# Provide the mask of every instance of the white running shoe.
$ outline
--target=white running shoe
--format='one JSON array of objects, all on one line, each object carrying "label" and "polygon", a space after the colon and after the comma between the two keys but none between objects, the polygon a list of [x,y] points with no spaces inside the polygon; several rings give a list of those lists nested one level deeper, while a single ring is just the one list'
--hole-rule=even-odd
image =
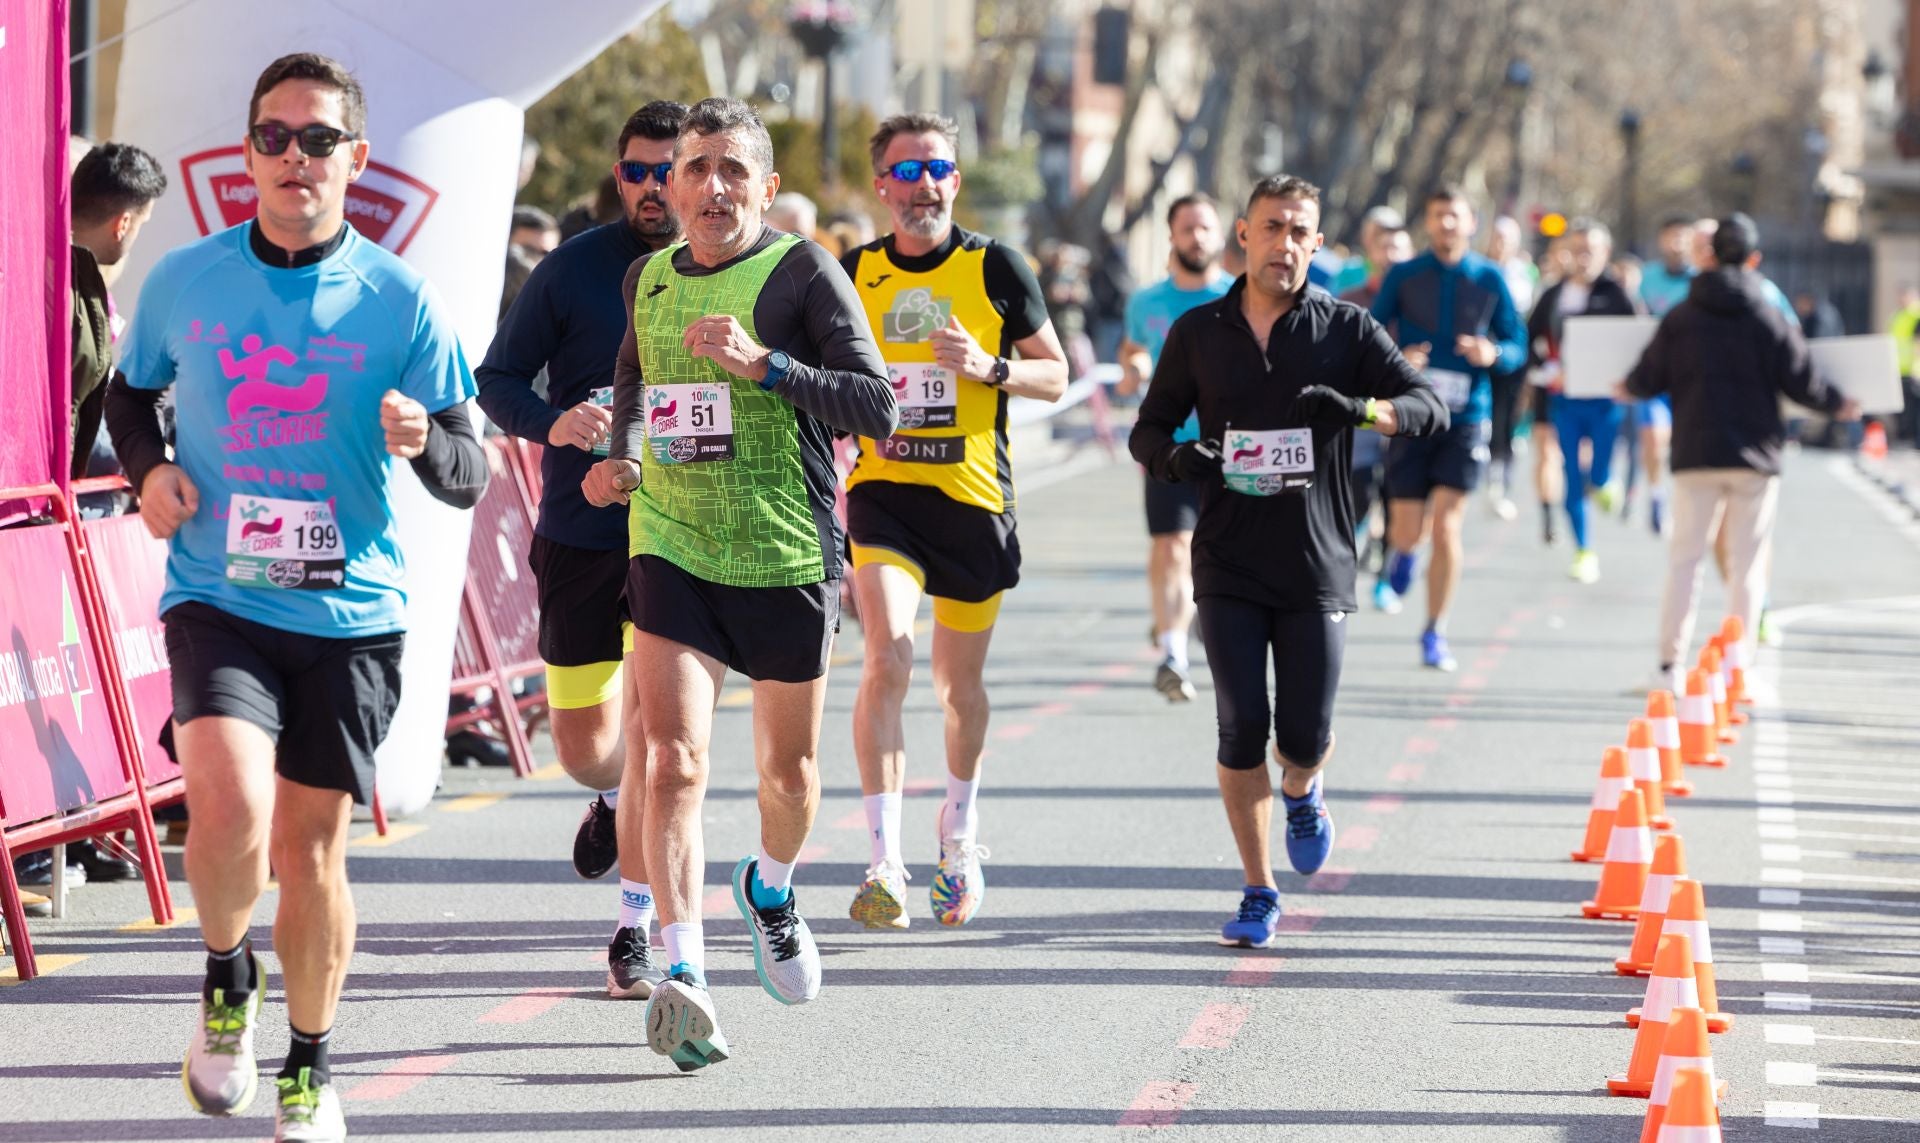
[{"label": "white running shoe", "polygon": [[806,921],[797,914],[797,896],[790,890],[786,902],[764,910],[752,904],[751,885],[758,863],[752,856],[742,858],[733,872],[732,885],[736,906],[753,934],[755,967],[765,991],[783,1004],[796,1005],[816,999],[821,986],[821,968],[818,950]]},{"label": "white running shoe", "polygon": [[192,1107],[203,1114],[224,1117],[242,1114],[254,1100],[260,1075],[254,1053],[254,1034],[264,997],[266,980],[257,960],[249,953],[255,986],[240,1005],[228,1005],[223,989],[215,989],[213,1000],[199,1000],[198,1021],[181,1069],[182,1086]]},{"label": "white running shoe", "polygon": [[906,883],[910,878],[908,871],[898,863],[888,859],[866,870],[865,879],[849,909],[850,918],[869,929],[907,929],[910,924],[906,903]]},{"label": "white running shoe", "polygon": [[649,1000],[645,1015],[649,1046],[655,1053],[669,1056],[683,1073],[729,1059],[729,1045],[719,1030],[712,999],[704,983],[691,974],[684,972],[655,985]]},{"label": "white running shoe", "polygon": [[308,1071],[303,1068],[297,1077],[281,1077],[275,1080],[279,1095],[276,1117],[275,1143],[345,1143],[347,1132],[339,1099],[332,1084],[311,1084]]},{"label": "white running shoe", "polygon": [[941,860],[930,891],[931,908],[936,920],[943,925],[955,927],[968,923],[984,899],[986,885],[980,862],[991,857],[990,851],[970,838],[944,838],[941,842]]}]

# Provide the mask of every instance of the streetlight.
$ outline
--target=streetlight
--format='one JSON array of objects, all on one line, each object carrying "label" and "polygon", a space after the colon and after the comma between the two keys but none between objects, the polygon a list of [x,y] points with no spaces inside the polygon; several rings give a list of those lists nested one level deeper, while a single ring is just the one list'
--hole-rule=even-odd
[{"label": "streetlight", "polygon": [[795,5],[790,20],[790,30],[808,57],[821,61],[822,67],[821,182],[824,189],[838,186],[838,128],[835,104],[835,56],[852,38],[856,15],[852,5],[844,0],[803,0]]},{"label": "streetlight", "polygon": [[1623,142],[1624,154],[1621,195],[1621,224],[1623,248],[1629,251],[1636,249],[1638,240],[1637,190],[1641,118],[1636,109],[1628,108],[1619,113],[1618,128]]}]

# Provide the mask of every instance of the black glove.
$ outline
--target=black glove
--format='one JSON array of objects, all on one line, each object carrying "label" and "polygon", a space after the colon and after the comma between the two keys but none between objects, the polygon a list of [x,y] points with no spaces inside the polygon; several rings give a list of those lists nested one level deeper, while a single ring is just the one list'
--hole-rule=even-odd
[{"label": "black glove", "polygon": [[1303,423],[1344,427],[1359,426],[1367,419],[1367,399],[1347,396],[1326,385],[1311,385],[1301,390],[1295,397],[1295,414]]},{"label": "black glove", "polygon": [[1204,482],[1217,476],[1221,471],[1223,464],[1221,446],[1217,440],[1183,442],[1176,445],[1169,457],[1168,469],[1175,482]]}]

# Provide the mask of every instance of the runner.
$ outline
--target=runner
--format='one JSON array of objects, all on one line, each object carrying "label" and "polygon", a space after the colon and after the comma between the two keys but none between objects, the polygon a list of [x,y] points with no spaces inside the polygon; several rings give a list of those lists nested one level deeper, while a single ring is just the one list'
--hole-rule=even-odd
[{"label": "runner", "polygon": [[[1686,215],[1676,215],[1663,220],[1657,240],[1661,258],[1643,268],[1640,297],[1647,312],[1661,318],[1686,298],[1696,271],[1690,259],[1696,220]],[[1649,494],[1649,526],[1656,536],[1664,535],[1667,525],[1665,475],[1671,443],[1672,415],[1670,395],[1663,393],[1634,404],[1635,421],[1640,434],[1642,463]]]},{"label": "runner", "polygon": [[[1599,315],[1629,316],[1641,312],[1641,307],[1608,268],[1612,237],[1605,227],[1592,219],[1576,218],[1567,228],[1570,274],[1543,292],[1528,321],[1529,360],[1547,381],[1542,387],[1551,393],[1552,416],[1564,469],[1564,507],[1577,550],[1569,576],[1584,585],[1598,582],[1600,572],[1597,554],[1593,548],[1587,500],[1589,491],[1603,514],[1612,512],[1620,494],[1611,479],[1613,456],[1625,410],[1610,397],[1573,398],[1562,391],[1560,350],[1567,317]],[[1582,460],[1583,440],[1591,459]]]},{"label": "runner", "polygon": [[[1116,392],[1130,398],[1146,385],[1172,321],[1192,307],[1223,296],[1232,281],[1218,269],[1223,233],[1216,201],[1199,192],[1176,198],[1167,211],[1171,248],[1170,277],[1136,291],[1126,305],[1125,334],[1118,356],[1124,372]],[[1144,496],[1150,543],[1148,570],[1154,639],[1163,656],[1153,679],[1155,688],[1171,702],[1191,701],[1196,695],[1190,676],[1188,636],[1194,613],[1190,544],[1198,510],[1198,488],[1147,477]],[[1177,434],[1181,440],[1197,439],[1198,420],[1190,420]]]},{"label": "runner", "polygon": [[976,802],[989,705],[981,674],[1003,593],[1018,582],[1020,560],[1007,432],[1008,395],[1057,401],[1069,382],[1065,354],[1047,316],[1043,293],[1023,257],[1011,248],[953,225],[952,214],[962,175],[955,164],[956,126],[936,114],[905,114],[884,120],[870,141],[875,190],[893,218],[894,233],[847,253],[841,261],[882,340],[887,370],[901,402],[901,431],[889,437],[862,433],[860,457],[848,481],[848,525],[865,645],[865,664],[854,710],[854,737],[874,861],[849,910],[853,919],[873,929],[907,927],[899,810],[905,764],[901,710],[912,673],[915,616],[922,594],[933,596],[932,675],[945,718],[948,793],[939,815],[940,864],[930,887],[933,916],[944,925],[965,924],[984,895]]},{"label": "runner", "polygon": [[[1354,433],[1351,454],[1351,482],[1356,543],[1360,550],[1360,567],[1372,564],[1376,577],[1372,595],[1375,608],[1393,614],[1402,608],[1399,598],[1388,585],[1385,552],[1386,503],[1384,481],[1388,439],[1371,430],[1361,429]],[[1369,310],[1389,269],[1413,257],[1412,242],[1399,211],[1380,214],[1370,211],[1370,216],[1380,220],[1372,230],[1363,226],[1363,242],[1367,244],[1366,260],[1370,273],[1362,282],[1338,294],[1339,299]],[[1372,510],[1378,500],[1383,520],[1378,538],[1371,531]]]},{"label": "runner", "polygon": [[1424,209],[1430,250],[1389,271],[1371,313],[1391,331],[1416,368],[1421,368],[1453,416],[1449,428],[1424,439],[1404,439],[1391,443],[1388,460],[1390,590],[1403,597],[1411,587],[1415,564],[1414,550],[1431,529],[1433,544],[1427,583],[1428,622],[1421,636],[1422,662],[1429,667],[1451,672],[1456,666],[1445,637],[1445,620],[1462,564],[1462,531],[1466,499],[1482,480],[1489,457],[1491,401],[1489,369],[1518,370],[1525,356],[1525,333],[1497,265],[1468,249],[1477,221],[1464,190],[1445,186],[1429,194]]},{"label": "runner", "polygon": [[621,286],[634,320],[618,351],[611,456],[589,470],[582,490],[591,505],[632,502],[626,604],[636,633],[626,669],[649,684],[639,690],[641,739],[628,749],[626,785],[645,785],[644,815],[622,800],[620,850],[643,853],[658,900],[669,978],[653,988],[645,1019],[650,1046],[687,1072],[725,1059],[728,1051],[707,989],[701,908],[704,856],[701,815],[715,702],[728,668],[752,680],[762,848],[737,862],[732,877],[733,898],[753,934],[755,966],[764,990],[785,1004],[810,1002],[820,990],[819,954],[789,883],[820,799],[817,751],[827,664],[839,618],[841,536],[834,514],[833,432],[886,436],[894,428],[897,408],[857,297],[827,252],[808,240],[763,226],[762,215],[779,188],[770,138],[757,113],[743,102],[718,98],[701,101],[689,111],[674,151],[668,201],[686,229],[686,242],[637,259]]},{"label": "runner", "polygon": [[[171,741],[184,773],[191,822],[184,862],[208,955],[198,1020],[183,1063],[183,1086],[195,1110],[224,1117],[245,1111],[258,1087],[253,1040],[268,981],[247,937],[253,908],[272,874],[279,882],[273,950],[281,963],[292,1041],[278,1080],[278,1140],[344,1140],[345,1124],[329,1072],[330,1034],[356,931],[344,860],[351,806],[372,796],[375,753],[399,699],[405,571],[389,495],[402,457],[439,500],[470,508],[487,482],[487,466],[463,405],[475,388],[452,325],[431,288],[412,268],[344,224],[346,189],[368,166],[364,98],[356,79],[335,61],[303,52],[276,60],[260,75],[250,101],[245,162],[259,201],[258,218],[168,253],[147,277],[109,405],[110,427],[150,532],[171,540],[162,610],[175,704]],[[177,451],[169,463],[156,405],[171,386],[177,412]]]},{"label": "runner", "polygon": [[[638,679],[621,669],[623,652],[632,650],[631,626],[623,622],[622,598],[627,572],[627,513],[618,506],[593,507],[582,499],[581,484],[591,466],[608,452],[614,360],[629,322],[617,288],[634,259],[677,241],[681,225],[666,198],[666,176],[686,106],[662,100],[636,110],[622,128],[614,153],[623,217],[577,236],[536,265],[477,370],[481,408],[508,433],[542,444],[542,502],[529,557],[539,592],[540,650],[546,669],[549,716],[556,757],[574,780],[596,792],[575,834],[572,863],[579,876],[592,880],[621,865],[618,917],[608,952],[607,994],[616,999],[645,998],[663,974],[651,961],[648,932],[655,906],[641,851],[619,852],[616,820],[626,756],[622,721],[638,717]],[[638,783],[628,791],[638,816],[645,788]],[[543,369],[547,380],[544,400],[533,387]]]},{"label": "runner", "polygon": [[[1494,480],[1487,489],[1490,511],[1503,522],[1517,519],[1518,509],[1511,497],[1513,483],[1515,443],[1521,428],[1521,400],[1527,389],[1526,370],[1491,373],[1491,431],[1490,454]],[[1503,215],[1495,218],[1486,254],[1500,269],[1517,313],[1524,318],[1529,312],[1539,285],[1539,270],[1527,253],[1520,224],[1515,218]]]},{"label": "runner", "polygon": [[[1363,426],[1388,436],[1445,431],[1449,416],[1425,381],[1368,313],[1305,284],[1308,261],[1321,244],[1318,189],[1301,179],[1272,175],[1256,184],[1237,229],[1248,250],[1248,271],[1222,299],[1195,308],[1174,323],[1130,439],[1130,451],[1157,479],[1200,484],[1201,508],[1194,542],[1196,590],[1218,713],[1217,779],[1245,874],[1244,899],[1221,933],[1221,944],[1264,948],[1273,938],[1281,910],[1268,846],[1274,791],[1266,769],[1270,726],[1287,822],[1286,846],[1291,867],[1306,875],[1319,869],[1331,850],[1335,829],[1325,806],[1323,768],[1333,749],[1332,716],[1346,637],[1345,616],[1355,609],[1356,554],[1348,477],[1352,430]],[[1204,440],[1176,440],[1176,430],[1197,412]],[[1270,661],[1280,682],[1270,708],[1267,675]]]}]

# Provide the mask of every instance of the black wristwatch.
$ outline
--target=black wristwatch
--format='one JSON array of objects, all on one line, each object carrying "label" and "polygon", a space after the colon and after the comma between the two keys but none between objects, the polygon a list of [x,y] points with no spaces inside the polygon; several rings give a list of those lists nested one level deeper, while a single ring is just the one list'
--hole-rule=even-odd
[{"label": "black wristwatch", "polygon": [[995,387],[1003,386],[1008,380],[1010,376],[1010,363],[1003,357],[995,357],[989,384]]}]

